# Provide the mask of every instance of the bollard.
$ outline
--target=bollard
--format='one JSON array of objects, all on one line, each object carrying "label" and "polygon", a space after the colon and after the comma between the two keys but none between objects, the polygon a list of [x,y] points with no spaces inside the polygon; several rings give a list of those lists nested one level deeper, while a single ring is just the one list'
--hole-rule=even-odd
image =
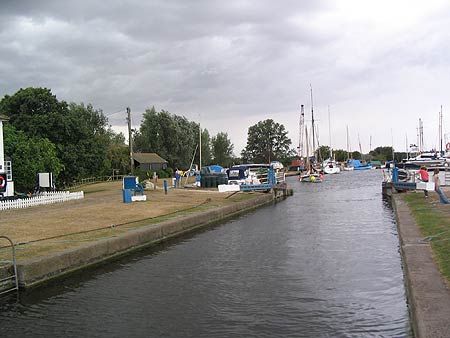
[{"label": "bollard", "polygon": [[392,182],[396,183],[397,181],[398,183],[398,168],[396,167],[393,168],[392,178]]},{"label": "bollard", "polygon": [[131,191],[130,189],[123,189],[123,203],[130,203],[132,202]]},{"label": "bollard", "polygon": [[167,180],[165,180],[163,181],[164,189],[165,194],[167,194],[168,189]]}]

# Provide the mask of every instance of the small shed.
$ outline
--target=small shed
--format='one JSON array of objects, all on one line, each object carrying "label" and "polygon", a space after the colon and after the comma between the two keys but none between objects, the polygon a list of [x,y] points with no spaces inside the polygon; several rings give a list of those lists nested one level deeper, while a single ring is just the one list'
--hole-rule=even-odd
[{"label": "small shed", "polygon": [[138,168],[144,171],[157,171],[162,170],[167,168],[167,166],[168,162],[155,153],[135,153],[134,152],[133,157],[135,168]]}]

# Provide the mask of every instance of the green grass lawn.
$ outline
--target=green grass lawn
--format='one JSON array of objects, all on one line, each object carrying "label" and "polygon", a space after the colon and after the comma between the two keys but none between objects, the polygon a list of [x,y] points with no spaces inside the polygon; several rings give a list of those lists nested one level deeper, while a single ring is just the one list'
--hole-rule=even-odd
[{"label": "green grass lawn", "polygon": [[425,239],[431,243],[432,250],[437,263],[442,274],[446,277],[448,282],[450,283],[450,205],[439,204],[439,200],[424,199],[423,194],[405,194],[404,198],[408,205]]}]

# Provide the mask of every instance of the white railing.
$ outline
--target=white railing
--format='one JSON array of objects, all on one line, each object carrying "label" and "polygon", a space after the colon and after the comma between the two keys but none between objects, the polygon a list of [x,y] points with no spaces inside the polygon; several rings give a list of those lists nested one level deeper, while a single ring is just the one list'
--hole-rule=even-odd
[{"label": "white railing", "polygon": [[0,211],[3,210],[15,209],[31,207],[33,206],[49,204],[67,202],[65,201],[83,199],[84,197],[84,192],[82,191],[78,192],[60,191],[58,192],[43,192],[38,195],[27,198],[21,199],[0,201]]}]

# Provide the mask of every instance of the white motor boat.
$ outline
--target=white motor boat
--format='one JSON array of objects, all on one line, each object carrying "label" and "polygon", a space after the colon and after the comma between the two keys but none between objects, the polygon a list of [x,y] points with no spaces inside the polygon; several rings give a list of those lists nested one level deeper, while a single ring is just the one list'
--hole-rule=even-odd
[{"label": "white motor boat", "polygon": [[437,167],[442,166],[446,167],[449,166],[450,160],[447,154],[443,157],[435,152],[425,152],[420,154],[415,157],[411,157],[406,159],[399,163],[400,166],[406,169],[418,169],[423,166],[428,167]]}]

